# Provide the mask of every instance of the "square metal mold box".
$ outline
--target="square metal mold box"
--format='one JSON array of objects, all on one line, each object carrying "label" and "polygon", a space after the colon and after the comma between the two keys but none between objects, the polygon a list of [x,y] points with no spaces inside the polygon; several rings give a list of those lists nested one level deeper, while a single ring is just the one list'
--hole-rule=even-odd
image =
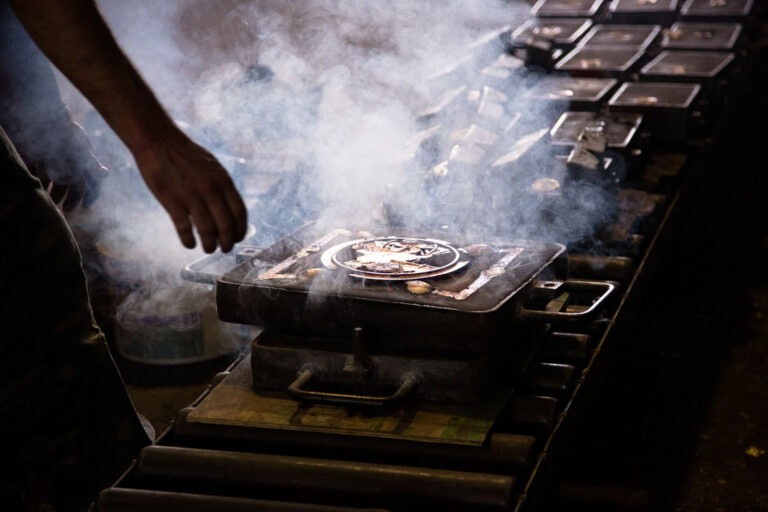
[{"label": "square metal mold box", "polygon": [[682,18],[687,19],[695,19],[711,21],[715,22],[720,21],[738,21],[749,15],[752,9],[753,4],[753,0],[687,0],[683,5],[680,12]]},{"label": "square metal mold box", "polygon": [[742,25],[738,23],[707,23],[685,22],[676,22],[669,29],[664,31],[661,44],[662,48],[669,49],[714,50],[734,50],[742,32]]},{"label": "square metal mold box", "polygon": [[585,130],[603,138],[608,148],[620,151],[627,150],[632,144],[634,138],[638,131],[643,119],[642,114],[628,113],[565,112],[558,120],[550,132],[550,139],[553,146],[570,149],[576,144],[579,137]]},{"label": "square metal mold box", "polygon": [[640,72],[642,80],[655,81],[692,82],[710,86],[715,78],[722,74],[724,70],[734,59],[734,54],[727,52],[686,51],[666,50],[661,53],[644,67]]},{"label": "square metal mold box", "polygon": [[688,133],[688,120],[693,104],[701,89],[700,84],[675,83],[640,82],[629,82],[621,85],[614,95],[608,102],[609,112],[630,112],[642,114],[650,129],[654,139],[660,142],[678,142],[684,139]]},{"label": "square metal mold box", "polygon": [[526,101],[530,100],[539,101],[549,101],[577,111],[596,111],[601,102],[618,83],[617,79],[603,78],[548,77],[543,79],[531,89],[526,92],[523,97]]},{"label": "square metal mold box", "polygon": [[510,34],[510,41],[513,45],[526,42],[533,37],[545,39],[550,41],[554,47],[566,49],[571,49],[592,24],[591,20],[587,18],[536,18],[528,20]]},{"label": "square metal mold box", "polygon": [[578,46],[607,46],[614,47],[619,46],[640,49],[645,49],[655,41],[661,32],[661,25],[630,25],[608,24],[601,24],[594,26],[580,42]]},{"label": "square metal mold box", "polygon": [[624,79],[635,69],[639,59],[644,55],[644,50],[640,50],[630,47],[602,47],[584,46],[575,49],[559,61],[555,66],[555,70],[568,72],[571,76],[591,78],[613,78]]},{"label": "square metal mold box", "polygon": [[535,16],[544,17],[591,17],[595,15],[602,5],[603,0],[538,0],[531,9],[531,14]]},{"label": "square metal mold box", "polygon": [[610,18],[612,23],[651,24],[658,24],[664,26],[668,26],[675,21],[677,15],[678,5],[678,0],[613,0],[609,6]]}]

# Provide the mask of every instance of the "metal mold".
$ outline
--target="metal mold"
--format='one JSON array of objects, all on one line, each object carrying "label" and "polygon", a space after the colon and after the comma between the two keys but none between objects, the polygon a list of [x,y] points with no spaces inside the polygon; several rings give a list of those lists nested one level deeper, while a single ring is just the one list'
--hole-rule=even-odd
[{"label": "metal mold", "polygon": [[588,112],[566,112],[560,118],[550,132],[552,145],[570,147],[576,145],[579,137],[585,130],[599,135],[604,138],[608,147],[615,149],[625,149],[629,147],[641,124],[643,118],[642,114],[626,113],[614,113],[600,114]]},{"label": "metal mold", "polygon": [[549,77],[540,81],[536,86],[525,93],[523,97],[527,100],[549,101],[569,104],[572,110],[596,110],[599,104],[618,83],[617,79],[607,78],[584,78],[562,77]]},{"label": "metal mold", "polygon": [[712,21],[729,21],[741,19],[749,15],[752,9],[753,4],[753,0],[687,0],[681,8],[680,14],[683,19],[689,18],[706,19]]},{"label": "metal mold", "polygon": [[576,77],[605,78],[614,78],[623,79],[629,74],[645,52],[631,47],[599,47],[585,46],[576,48],[557,63],[554,68],[559,71],[564,71]]},{"label": "metal mold", "polygon": [[[472,247],[482,241],[459,240],[459,245],[474,254],[469,264],[457,272],[433,278],[422,278],[427,289],[426,293],[416,293],[406,283],[354,278],[332,270],[323,270],[322,256],[325,251],[339,244],[360,238],[359,231],[340,229],[324,231],[310,226],[284,239],[220,277],[217,286],[217,305],[221,320],[275,328],[282,332],[307,333],[332,336],[349,332],[356,326],[381,335],[411,339],[420,336],[440,341],[446,347],[465,346],[462,333],[474,340],[495,339],[494,333],[510,322],[521,305],[520,301],[533,280],[564,251],[563,245],[522,241],[480,243],[488,249],[480,254]],[[402,229],[380,228],[389,235],[413,237],[414,233]]]},{"label": "metal mold", "polygon": [[511,33],[509,37],[513,45],[517,45],[527,41],[534,37],[545,39],[551,41],[552,45],[559,48],[568,48],[574,46],[578,40],[589,28],[592,24],[591,19],[577,18],[536,18],[528,20],[522,25]]},{"label": "metal mold", "polygon": [[717,52],[678,51],[664,51],[642,68],[640,75],[645,80],[663,80],[692,82],[708,84],[716,77],[722,74],[725,69],[734,59],[734,53]]},{"label": "metal mold", "polygon": [[685,110],[690,107],[700,88],[694,85],[684,84],[644,83],[623,83],[607,104],[611,107],[629,107],[644,110],[659,108],[671,108]]},{"label": "metal mold", "polygon": [[678,0],[613,0],[609,6],[609,10],[612,22],[619,23],[652,23],[667,26],[673,22],[677,14],[678,4]]},{"label": "metal mold", "polygon": [[593,26],[583,39],[579,43],[580,46],[590,46],[615,47],[619,46],[640,49],[645,49],[655,41],[661,32],[661,25],[612,25],[601,24]]},{"label": "metal mold", "polygon": [[[499,352],[478,357],[442,358],[372,353],[365,353],[364,358],[367,371],[364,379],[357,382],[349,377],[350,354],[342,351],[306,348],[323,344],[323,340],[309,338],[302,340],[305,347],[279,346],[286,339],[267,331],[259,336],[252,344],[251,361],[254,388],[284,391],[294,385],[297,378],[308,372],[312,372],[311,380],[321,388],[331,388],[336,392],[311,395],[299,394],[295,397],[302,402],[328,403],[343,405],[391,406],[399,400],[391,398],[394,391],[410,381],[412,387],[396,397],[402,400],[409,396],[430,401],[480,402],[495,394],[501,375],[511,376],[519,370]],[[363,388],[369,396],[362,399]]]},{"label": "metal mold", "polygon": [[701,89],[700,84],[644,82],[638,83],[623,83],[607,104],[611,112],[633,112],[643,114],[656,140],[661,141],[674,142],[684,139],[687,134],[689,114],[692,106]]},{"label": "metal mold", "polygon": [[595,15],[601,7],[603,0],[538,0],[531,9],[531,14],[535,16],[544,17],[591,17]]},{"label": "metal mold", "polygon": [[662,48],[671,49],[712,50],[731,50],[735,48],[742,32],[742,25],[738,23],[710,23],[676,22],[669,29],[664,31],[661,44]]}]

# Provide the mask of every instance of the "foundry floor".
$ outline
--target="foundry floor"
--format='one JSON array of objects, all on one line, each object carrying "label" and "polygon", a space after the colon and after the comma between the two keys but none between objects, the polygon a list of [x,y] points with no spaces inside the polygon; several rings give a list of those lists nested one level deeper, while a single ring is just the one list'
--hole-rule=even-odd
[{"label": "foundry floor", "polygon": [[[571,473],[579,476],[563,488],[567,495],[588,500],[579,507],[569,503],[570,510],[616,510],[620,505],[630,510],[647,510],[743,512],[768,510],[768,227],[768,178],[764,162],[759,168],[750,162],[750,156],[765,154],[764,114],[768,111],[768,98],[758,93],[767,82],[764,69],[751,97],[745,99],[738,116],[742,121],[718,147],[707,179],[686,219],[685,228],[676,246],[672,247],[647,302],[647,316],[637,320],[634,339],[626,340],[624,354],[594,407],[593,417],[570,458]],[[176,375],[135,366],[125,367],[126,379],[138,409],[149,418],[158,431],[163,431],[178,410],[194,399],[213,375],[228,363],[222,359],[193,370],[177,370]]]}]

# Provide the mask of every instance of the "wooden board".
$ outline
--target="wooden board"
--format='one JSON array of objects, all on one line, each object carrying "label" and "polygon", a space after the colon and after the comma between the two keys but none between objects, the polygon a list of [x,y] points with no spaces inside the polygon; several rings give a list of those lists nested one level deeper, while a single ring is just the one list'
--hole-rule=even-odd
[{"label": "wooden board", "polygon": [[250,358],[245,358],[187,416],[187,422],[270,429],[292,430],[372,437],[394,438],[424,442],[469,445],[481,445],[488,435],[496,419],[506,403],[509,390],[501,392],[484,404],[454,404],[418,403],[381,415],[362,414],[342,407],[322,405],[302,405],[281,392],[253,390]]}]

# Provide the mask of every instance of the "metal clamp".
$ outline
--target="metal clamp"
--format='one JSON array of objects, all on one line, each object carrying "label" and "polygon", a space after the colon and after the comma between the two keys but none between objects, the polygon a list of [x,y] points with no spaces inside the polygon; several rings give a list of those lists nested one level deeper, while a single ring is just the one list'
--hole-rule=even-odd
[{"label": "metal clamp", "polygon": [[560,291],[599,292],[600,294],[585,311],[571,312],[536,310],[523,307],[520,311],[521,318],[525,320],[530,320],[550,322],[566,321],[570,322],[575,321],[585,322],[594,319],[602,310],[607,298],[614,292],[616,285],[611,282],[605,281],[577,280],[567,280],[562,282],[552,281],[542,283],[542,287]]},{"label": "metal clamp", "polygon": [[379,407],[381,408],[392,407],[403,401],[423,380],[421,374],[414,372],[408,372],[403,375],[399,387],[391,396],[375,396],[324,392],[320,391],[310,391],[302,388],[310,382],[317,372],[317,368],[310,365],[300,370],[299,375],[288,388],[288,392],[291,397],[299,401],[331,405]]}]

